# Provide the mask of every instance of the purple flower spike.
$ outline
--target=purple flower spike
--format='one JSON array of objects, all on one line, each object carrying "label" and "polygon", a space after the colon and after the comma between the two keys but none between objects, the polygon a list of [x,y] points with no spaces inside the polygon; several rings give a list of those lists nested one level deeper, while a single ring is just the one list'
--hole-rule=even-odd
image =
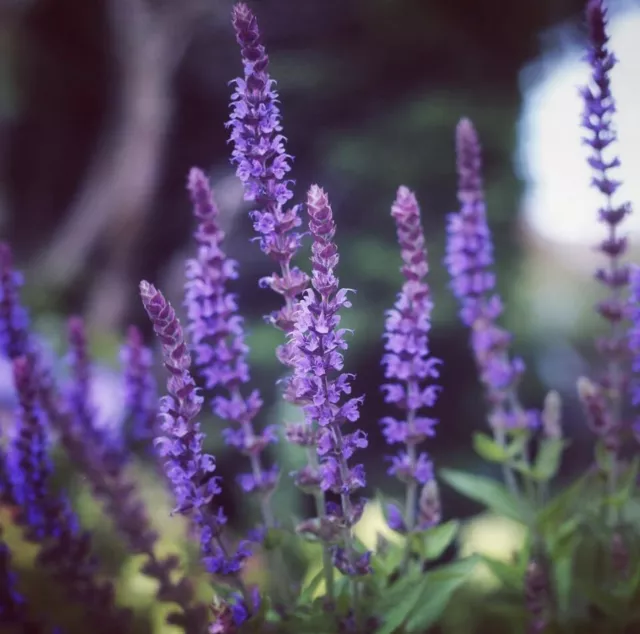
[{"label": "purple flower spike", "polygon": [[147,441],[153,438],[155,430],[155,424],[157,416],[157,388],[153,373],[153,358],[152,351],[144,345],[142,335],[138,328],[131,326],[128,330],[126,344],[121,348],[120,357],[124,372],[125,409],[132,426],[132,438],[137,441]]},{"label": "purple flower spike", "polygon": [[611,326],[612,330],[609,336],[597,341],[597,348],[610,364],[602,386],[618,394],[621,392],[623,377],[619,367],[620,357],[625,355],[625,336],[619,325],[625,316],[623,292],[628,283],[629,275],[628,267],[620,261],[627,248],[627,239],[619,234],[619,225],[632,210],[628,203],[618,204],[614,202],[614,197],[621,183],[612,176],[614,170],[620,166],[619,158],[610,154],[610,146],[618,139],[613,124],[613,115],[616,109],[610,86],[610,73],[617,61],[607,46],[608,41],[606,11],[602,0],[589,0],[586,13],[589,32],[589,42],[586,59],[591,67],[591,82],[580,91],[585,104],[582,116],[582,126],[588,133],[583,142],[592,149],[588,162],[594,173],[591,183],[604,197],[605,203],[599,210],[599,219],[607,226],[607,235],[598,246],[599,251],[608,259],[608,266],[597,269],[596,277],[610,292],[610,296],[598,304],[597,311]]},{"label": "purple flower spike", "polygon": [[78,437],[84,438],[85,445],[101,455],[105,467],[114,474],[125,457],[120,429],[115,430],[104,427],[98,419],[98,412],[91,398],[92,366],[88,350],[88,343],[83,320],[79,317],[71,317],[68,322],[68,334],[69,346],[68,361],[71,376],[66,393],[68,408],[74,424],[76,428],[75,432]]},{"label": "purple flower spike", "polygon": [[[385,354],[382,361],[388,383],[382,386],[386,403],[395,405],[403,414],[402,420],[389,416],[382,418],[383,433],[388,444],[403,444],[407,449],[393,458],[389,472],[407,482],[407,507],[403,525],[410,530],[414,529],[417,507],[417,487],[433,478],[432,464],[424,453],[417,454],[416,447],[427,438],[434,435],[435,419],[418,415],[423,408],[431,408],[435,403],[440,387],[425,383],[440,376],[437,367],[441,360],[430,356],[428,336],[431,326],[432,305],[430,290],[425,278],[428,272],[427,255],[419,208],[415,195],[407,187],[400,187],[391,212],[396,224],[403,263],[402,270],[405,281],[393,309],[387,312],[385,335]],[[395,517],[392,523],[399,525]]]},{"label": "purple flower spike", "polygon": [[[629,274],[630,292],[628,316],[631,322],[631,326],[628,335],[628,342],[629,348],[632,354],[632,370],[635,376],[631,383],[631,400],[634,407],[640,406],[640,298],[640,267],[636,265],[630,268]],[[640,417],[633,423],[633,430],[637,440],[640,442]]]},{"label": "purple flower spike", "polygon": [[[363,397],[343,398],[351,393],[351,375],[342,372],[344,363],[343,352],[348,347],[345,338],[346,330],[339,328],[340,310],[351,305],[347,298],[348,289],[341,289],[335,271],[340,258],[334,241],[335,225],[327,194],[315,184],[309,190],[307,202],[310,231],[313,237],[312,254],[312,285],[298,305],[294,330],[290,336],[291,350],[295,352],[294,373],[289,382],[287,394],[303,407],[306,425],[309,430],[317,429],[313,435],[292,429],[290,435],[298,438],[305,444],[313,437],[320,460],[316,483],[325,491],[329,490],[341,496],[343,520],[347,527],[345,539],[348,558],[360,575],[364,568],[356,566],[354,550],[349,546],[350,528],[362,514],[361,506],[351,500],[352,493],[365,486],[365,476],[362,464],[349,467],[348,462],[356,450],[367,446],[367,435],[360,430],[345,434],[342,429],[346,423],[357,421]],[[313,464],[296,475],[296,480],[314,482]]]},{"label": "purple flower spike", "polygon": [[80,530],[78,521],[67,500],[54,495],[50,489],[51,466],[47,451],[47,433],[46,422],[37,399],[37,388],[33,366],[26,357],[19,357],[13,361],[14,379],[19,401],[17,434],[12,444],[9,460],[10,479],[13,497],[19,508],[18,523],[24,527],[27,539],[41,546],[37,559],[38,565],[48,569],[58,584],[75,600],[82,604],[92,617],[94,626],[100,632],[127,631],[131,613],[116,607],[113,586],[108,583],[101,583],[96,580],[97,564],[91,553],[90,536]]},{"label": "purple flower spike", "polygon": [[296,267],[291,267],[291,261],[301,244],[299,206],[284,208],[293,195],[290,189],[291,181],[286,179],[292,158],[285,150],[275,82],[268,73],[269,60],[261,40],[256,18],[246,4],[239,3],[233,8],[232,19],[237,41],[240,46],[244,67],[244,77],[234,80],[235,90],[231,98],[230,139],[234,146],[231,159],[236,168],[236,174],[244,184],[246,200],[253,201],[255,208],[251,213],[255,229],[259,236],[262,251],[280,264],[281,271],[262,280],[261,284],[270,288],[285,298],[285,306],[271,316],[270,321],[287,333],[293,326],[294,299],[308,286],[308,277]]},{"label": "purple flower spike", "polygon": [[489,420],[495,429],[510,427],[526,427],[530,419],[517,406],[514,416],[505,410],[509,395],[513,395],[524,370],[524,363],[520,358],[509,359],[509,351],[512,335],[496,324],[503,311],[502,303],[495,291],[495,276],[491,268],[493,261],[493,248],[490,231],[487,223],[481,175],[481,160],[480,143],[472,123],[467,119],[462,119],[456,129],[457,165],[459,179],[458,196],[461,207],[459,212],[449,215],[447,249],[445,261],[452,279],[451,287],[460,304],[460,314],[464,324],[471,328],[471,346],[490,402],[494,409]]},{"label": "purple flower spike", "polygon": [[155,439],[155,444],[164,462],[165,473],[172,484],[177,504],[174,512],[186,515],[191,515],[200,532],[202,560],[207,570],[212,574],[229,575],[236,579],[243,562],[250,554],[247,542],[241,542],[236,553],[229,555],[221,539],[221,531],[227,520],[221,507],[215,512],[211,509],[213,498],[220,493],[219,478],[213,476],[216,466],[214,457],[204,453],[202,447],[204,436],[196,419],[200,412],[203,399],[199,394],[190,372],[191,359],[185,343],[182,328],[174,310],[159,291],[146,281],[141,281],[140,288],[142,301],[162,347],[164,363],[169,373],[167,384],[169,395],[161,399],[159,420],[161,435]]},{"label": "purple flower spike", "polygon": [[29,320],[27,312],[21,305],[18,295],[19,290],[23,283],[22,275],[13,269],[13,259],[11,251],[8,245],[0,242],[0,349],[3,355],[11,359],[26,354],[28,345],[28,330]]},{"label": "purple flower spike", "polygon": [[235,447],[250,459],[252,472],[240,476],[239,483],[246,492],[257,491],[261,494],[264,520],[268,526],[274,523],[267,498],[277,482],[278,469],[263,470],[261,455],[268,444],[277,441],[275,428],[269,427],[257,434],[254,430],[253,421],[263,405],[258,390],[252,390],[246,398],[240,389],[250,381],[243,318],[238,314],[236,297],[227,290],[228,283],[237,278],[237,262],[227,257],[222,248],[224,233],[219,226],[218,210],[215,204],[208,180],[203,172],[195,168],[189,174],[188,187],[198,225],[195,235],[198,246],[198,256],[187,262],[186,271],[185,302],[188,312],[190,332],[196,357],[195,363],[208,388],[224,390],[212,399],[214,414],[233,425],[223,431],[226,444]]}]

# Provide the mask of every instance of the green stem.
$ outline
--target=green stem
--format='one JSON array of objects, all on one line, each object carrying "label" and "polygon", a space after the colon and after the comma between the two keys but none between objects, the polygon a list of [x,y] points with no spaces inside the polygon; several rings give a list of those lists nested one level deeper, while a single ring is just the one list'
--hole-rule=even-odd
[{"label": "green stem", "polygon": [[[326,588],[326,594],[332,604],[335,599],[334,569],[331,555],[328,544],[323,543],[323,566],[325,574]],[[316,506],[316,511],[318,518],[322,521],[326,516],[326,501],[324,492],[318,489],[314,494]],[[318,471],[318,459],[314,448],[307,448],[308,464],[314,471]]]},{"label": "green stem", "polygon": [[[520,497],[520,489],[513,470],[509,464],[505,463],[502,467],[503,476],[505,483],[512,494],[517,497]],[[505,430],[499,427],[493,429],[494,439],[497,444],[502,448],[505,448],[506,440]]]}]

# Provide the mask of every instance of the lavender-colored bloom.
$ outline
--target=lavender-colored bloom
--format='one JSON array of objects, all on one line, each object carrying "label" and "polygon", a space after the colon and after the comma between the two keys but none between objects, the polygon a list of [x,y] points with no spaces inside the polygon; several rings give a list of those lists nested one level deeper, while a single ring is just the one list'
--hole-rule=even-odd
[{"label": "lavender-colored bloom", "polygon": [[27,336],[29,321],[27,312],[20,303],[18,295],[19,290],[23,283],[22,275],[13,269],[13,259],[11,251],[8,245],[0,242],[0,349],[3,355],[12,358],[25,354],[28,343],[28,336]]},{"label": "lavender-colored bloom", "polygon": [[524,371],[524,363],[520,358],[509,359],[509,352],[512,336],[496,323],[503,310],[502,303],[495,291],[495,276],[491,268],[493,261],[493,248],[490,231],[487,223],[484,198],[482,189],[480,144],[472,123],[467,119],[462,119],[458,125],[456,133],[457,151],[457,165],[459,181],[458,196],[461,207],[459,211],[449,216],[446,264],[452,279],[451,286],[460,303],[460,314],[464,324],[471,328],[471,346],[490,402],[494,408],[491,419],[492,424],[496,429],[514,426],[525,426],[529,419],[525,416],[511,416],[504,408],[508,395],[513,393]]},{"label": "lavender-colored bloom", "polygon": [[260,283],[285,297],[285,306],[271,316],[270,321],[287,333],[293,326],[294,299],[309,285],[307,275],[290,264],[301,243],[301,234],[296,230],[301,224],[298,206],[284,208],[293,195],[289,187],[292,182],[285,178],[290,169],[291,157],[285,150],[275,82],[268,73],[269,60],[261,40],[256,18],[246,4],[238,3],[233,10],[232,18],[237,41],[241,48],[245,77],[236,79],[231,104],[232,113],[228,125],[231,129],[230,139],[233,143],[232,162],[236,167],[236,174],[244,184],[246,200],[254,202],[255,208],[251,213],[255,229],[260,237],[261,250],[280,264],[281,271],[263,279]]},{"label": "lavender-colored bloom", "polygon": [[[628,335],[628,344],[632,357],[632,371],[635,375],[630,385],[631,391],[631,400],[634,407],[640,406],[640,293],[640,266],[636,266],[630,267],[629,276],[629,281],[630,293],[628,310],[628,314],[631,324]],[[640,417],[638,417],[633,425],[633,429],[637,439],[640,443]]]},{"label": "lavender-colored bloom", "polygon": [[144,280],[139,286],[143,303],[162,346],[164,364],[169,373],[167,384],[169,395],[161,399],[159,421],[162,434],[154,440],[161,457],[165,458],[164,465],[165,471],[172,484],[177,503],[174,511],[186,515],[191,515],[200,532],[202,560],[209,573],[236,576],[246,558],[250,556],[248,542],[241,542],[235,554],[229,555],[221,539],[221,531],[227,520],[222,509],[211,510],[213,498],[220,493],[219,478],[214,476],[215,462],[213,456],[204,453],[202,447],[204,436],[196,419],[200,412],[203,399],[197,392],[195,383],[190,373],[191,358],[185,343],[182,328],[172,307],[155,287]]},{"label": "lavender-colored bloom", "polygon": [[105,467],[111,470],[115,469],[117,464],[124,460],[122,437],[119,429],[110,429],[102,424],[98,419],[98,411],[92,399],[92,366],[88,350],[88,343],[83,320],[79,317],[71,317],[68,321],[68,339],[69,343],[68,362],[70,369],[70,379],[66,392],[67,407],[76,428],[75,433],[82,438],[85,445],[92,447],[95,452],[100,454]]},{"label": "lavender-colored bloom", "polygon": [[83,605],[93,619],[93,626],[102,632],[127,631],[131,613],[115,606],[113,586],[108,583],[101,583],[96,580],[97,564],[91,553],[90,536],[80,530],[78,521],[67,500],[57,497],[50,489],[51,466],[47,452],[46,422],[37,400],[37,387],[32,365],[26,357],[20,357],[14,360],[14,379],[19,398],[18,429],[9,456],[10,477],[13,497],[19,508],[18,522],[24,526],[26,537],[42,546],[37,558],[38,564],[50,570],[54,578],[72,597]]},{"label": "lavender-colored bloom", "polygon": [[188,187],[198,225],[195,235],[198,246],[197,258],[188,260],[186,267],[185,303],[188,313],[189,327],[195,354],[195,363],[209,390],[224,390],[214,397],[212,402],[214,414],[233,425],[223,431],[225,442],[235,447],[251,460],[252,471],[239,477],[240,486],[247,492],[256,491],[261,493],[266,522],[271,525],[272,521],[266,498],[275,485],[278,473],[277,468],[266,470],[262,467],[261,455],[268,444],[277,440],[275,427],[271,426],[258,434],[254,431],[253,422],[263,405],[258,390],[253,389],[246,398],[242,393],[242,387],[250,382],[243,318],[239,315],[236,296],[227,291],[228,283],[237,278],[237,262],[227,257],[222,248],[224,233],[219,225],[219,215],[206,175],[196,168],[189,173]]},{"label": "lavender-colored bloom", "polygon": [[312,247],[312,286],[298,304],[295,326],[290,338],[296,353],[294,371],[289,386],[297,401],[303,405],[307,427],[312,429],[318,424],[317,441],[318,452],[322,457],[321,472],[322,488],[349,495],[363,484],[364,477],[360,474],[361,466],[346,470],[342,468],[357,448],[366,447],[366,434],[359,430],[343,436],[341,429],[344,423],[356,421],[359,417],[359,406],[364,397],[350,398],[343,402],[343,396],[351,393],[351,375],[342,372],[344,361],[342,351],[347,349],[344,329],[339,328],[340,310],[351,305],[347,297],[348,289],[340,289],[335,271],[339,258],[334,239],[335,225],[327,196],[321,188],[313,184],[308,194],[309,227],[314,240]]},{"label": "lavender-colored bloom", "polygon": [[[339,328],[340,310],[351,305],[347,298],[348,289],[341,289],[335,271],[340,258],[334,241],[335,225],[327,194],[315,184],[309,190],[307,204],[310,231],[313,237],[312,254],[312,287],[299,302],[295,316],[295,327],[290,336],[291,350],[295,352],[293,376],[289,379],[288,394],[303,406],[307,428],[315,431],[316,448],[320,459],[319,470],[314,474],[313,463],[307,466],[301,475],[308,475],[317,482],[323,491],[329,490],[340,495],[342,517],[346,527],[344,553],[341,545],[334,552],[334,563],[350,562],[350,567],[344,567],[345,572],[360,574],[368,570],[368,559],[362,559],[350,545],[350,527],[357,522],[362,511],[361,506],[352,502],[351,495],[365,485],[364,467],[360,464],[350,467],[348,461],[356,450],[367,446],[367,435],[360,430],[345,434],[343,430],[345,423],[358,421],[362,397],[344,399],[351,391],[351,375],[342,372],[344,360],[342,351],[346,350],[345,329]],[[298,434],[305,440],[305,434]]]},{"label": "lavender-colored bloom", "polygon": [[403,263],[402,270],[405,281],[393,308],[387,312],[385,335],[385,354],[382,360],[385,371],[385,378],[390,382],[382,386],[386,403],[395,405],[403,414],[402,420],[387,415],[381,421],[385,438],[388,444],[404,444],[407,450],[391,458],[392,464],[389,472],[407,482],[407,516],[404,523],[411,531],[414,527],[417,499],[417,487],[433,478],[433,470],[430,461],[424,453],[417,454],[416,447],[427,438],[434,435],[435,419],[419,415],[421,410],[432,407],[436,401],[439,387],[425,383],[440,376],[437,367],[440,361],[430,355],[428,336],[431,326],[431,313],[433,305],[429,287],[425,279],[428,272],[427,256],[418,203],[413,193],[407,187],[400,187],[391,212],[396,224]]},{"label": "lavender-colored bloom", "polygon": [[613,173],[620,165],[619,157],[609,154],[610,147],[617,139],[612,121],[616,108],[610,85],[610,73],[617,61],[607,45],[608,41],[606,11],[602,0],[589,0],[586,13],[589,32],[589,43],[586,58],[591,68],[591,83],[580,90],[584,103],[582,125],[587,132],[582,141],[592,149],[588,162],[594,173],[591,183],[605,197],[605,204],[599,210],[599,219],[607,226],[607,235],[598,246],[599,250],[608,260],[608,265],[596,270],[596,277],[610,292],[610,296],[598,304],[597,309],[600,315],[611,324],[612,330],[609,336],[598,341],[598,348],[610,364],[603,384],[618,393],[622,386],[623,377],[618,366],[620,357],[625,355],[625,336],[619,325],[624,318],[624,301],[622,294],[628,282],[629,268],[619,260],[627,249],[627,239],[619,234],[619,225],[631,211],[629,203],[614,204],[614,196],[621,183],[613,177]]},{"label": "lavender-colored bloom", "polygon": [[142,334],[138,328],[132,326],[128,329],[126,342],[121,350],[120,357],[124,370],[125,409],[132,426],[132,438],[137,441],[146,441],[153,438],[157,411],[157,388],[153,373],[153,358],[152,351],[144,345]]}]

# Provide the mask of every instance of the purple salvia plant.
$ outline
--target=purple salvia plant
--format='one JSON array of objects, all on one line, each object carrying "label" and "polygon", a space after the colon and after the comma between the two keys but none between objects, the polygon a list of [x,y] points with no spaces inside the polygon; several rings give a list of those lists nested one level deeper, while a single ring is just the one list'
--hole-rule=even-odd
[{"label": "purple salvia plant", "polygon": [[326,192],[314,184],[308,192],[307,205],[310,232],[313,238],[311,287],[299,302],[295,314],[295,326],[290,336],[294,358],[294,373],[290,380],[289,391],[295,395],[297,403],[302,404],[307,429],[316,431],[316,449],[320,459],[318,478],[320,489],[340,495],[341,507],[329,506],[329,515],[339,514],[345,528],[342,544],[334,549],[334,563],[342,573],[353,575],[366,574],[369,570],[369,553],[357,554],[352,544],[351,529],[360,518],[364,505],[362,501],[351,499],[354,493],[365,486],[365,474],[362,464],[350,466],[349,461],[357,450],[367,446],[367,435],[360,429],[345,434],[344,425],[358,421],[362,397],[343,398],[351,393],[351,375],[342,372],[344,360],[342,351],[347,349],[346,330],[339,328],[340,318],[339,311],[351,305],[347,297],[348,289],[341,289],[335,272],[339,259],[338,250],[334,242],[335,224]]},{"label": "purple salvia plant", "polygon": [[[640,406],[640,292],[640,266],[635,265],[629,268],[629,283],[630,293],[628,311],[628,316],[631,322],[628,337],[628,342],[629,348],[632,354],[632,370],[634,374],[634,378],[630,384],[631,392],[631,402],[634,407]],[[638,417],[633,424],[633,430],[637,440],[640,442],[640,417]]]},{"label": "purple salvia plant", "polygon": [[87,337],[83,320],[79,317],[73,316],[68,321],[68,338],[69,348],[67,357],[70,373],[70,378],[66,391],[66,399],[67,409],[75,426],[75,433],[94,454],[100,454],[102,466],[113,474],[117,474],[126,458],[122,433],[119,427],[113,428],[113,422],[109,422],[106,428],[98,419],[98,410],[93,401],[92,394],[92,363],[89,354]]},{"label": "purple salvia plant", "polygon": [[0,243],[0,349],[5,357],[12,358],[26,354],[28,343],[27,335],[29,320],[27,312],[21,304],[18,296],[19,290],[23,283],[22,275],[13,268],[13,258],[9,246],[4,243]]},{"label": "purple salvia plant", "polygon": [[[231,97],[230,140],[233,144],[232,162],[236,167],[236,173],[244,185],[245,199],[253,202],[255,208],[251,213],[255,229],[260,237],[260,245],[263,252],[279,263],[281,271],[261,280],[261,285],[270,288],[284,297],[285,306],[270,316],[271,322],[286,333],[292,330],[295,299],[308,286],[308,276],[291,263],[301,244],[299,206],[284,208],[293,195],[290,189],[291,181],[286,179],[292,157],[286,153],[275,84],[268,71],[269,60],[261,39],[256,18],[246,4],[238,3],[233,9],[232,19],[237,41],[240,47],[244,68],[244,77],[235,80],[235,91]],[[286,346],[279,349],[279,356],[288,358]]]},{"label": "purple salvia plant", "polygon": [[126,343],[121,347],[120,358],[123,368],[125,408],[127,418],[131,426],[131,436],[134,441],[142,442],[148,441],[154,437],[157,414],[157,388],[153,373],[153,355],[151,350],[144,345],[142,334],[138,328],[132,326],[128,328]]},{"label": "purple salvia plant", "polygon": [[387,312],[385,331],[385,354],[382,360],[387,381],[382,387],[386,403],[393,405],[402,412],[402,419],[387,415],[381,419],[385,441],[391,445],[400,444],[405,448],[391,459],[390,474],[399,478],[407,487],[406,503],[403,517],[397,508],[390,510],[389,519],[391,527],[402,532],[410,532],[416,529],[425,530],[437,518],[432,514],[428,517],[424,514],[417,515],[419,490],[434,479],[432,464],[426,453],[417,451],[417,446],[435,433],[436,420],[421,413],[424,408],[431,408],[435,404],[440,387],[426,382],[439,378],[438,367],[440,360],[430,356],[429,337],[433,304],[426,278],[429,269],[419,207],[415,196],[407,187],[400,187],[391,211],[396,226],[403,264],[401,270],[405,280],[394,307]]},{"label": "purple salvia plant", "polygon": [[628,284],[629,274],[628,268],[621,260],[627,248],[627,239],[619,234],[619,225],[631,211],[629,203],[618,204],[614,202],[614,197],[621,183],[614,178],[613,173],[620,164],[619,158],[609,153],[610,147],[617,139],[612,120],[616,108],[610,85],[610,73],[617,61],[613,53],[608,50],[608,43],[606,11],[602,0],[589,0],[586,13],[589,35],[586,58],[591,68],[591,82],[580,91],[584,101],[582,125],[588,134],[582,141],[592,149],[588,162],[594,173],[591,183],[604,197],[605,203],[599,210],[599,219],[607,226],[607,235],[598,246],[598,250],[608,259],[607,265],[596,270],[596,278],[609,290],[609,296],[597,305],[597,311],[611,326],[610,336],[601,338],[597,343],[598,349],[607,362],[606,376],[600,382],[610,409],[610,426],[596,431],[605,438],[610,449],[615,450],[616,438],[621,416],[622,398],[626,380],[623,369],[623,363],[628,352],[626,348],[626,334],[621,326],[625,316],[624,291]]},{"label": "purple salvia plant", "polygon": [[504,437],[505,430],[516,428],[536,428],[539,424],[539,414],[535,411],[525,411],[519,401],[516,388],[524,371],[524,363],[519,357],[511,358],[508,352],[513,336],[497,324],[504,307],[495,289],[496,282],[493,270],[493,246],[487,221],[481,174],[481,150],[477,134],[471,121],[463,118],[457,126],[456,137],[459,211],[448,216],[446,265],[452,278],[451,287],[460,304],[460,315],[463,322],[471,331],[471,346],[491,408],[489,422],[498,439]]},{"label": "purple salvia plant", "polygon": [[[79,385],[88,386],[89,367],[81,321],[72,329],[73,347],[79,349],[71,355],[74,373],[80,376],[68,395],[76,405],[75,411],[69,407],[69,399],[60,395],[50,369],[46,365],[38,347],[28,329],[28,316],[19,301],[17,282],[21,279],[12,270],[11,254],[7,245],[0,245],[0,277],[4,282],[3,296],[7,302],[0,321],[5,332],[11,333],[11,345],[9,349],[14,355],[18,352],[29,360],[38,399],[50,424],[56,428],[66,452],[88,481],[97,497],[104,501],[108,515],[112,517],[119,531],[126,539],[133,553],[144,553],[148,558],[142,569],[143,573],[159,582],[158,599],[180,605],[183,614],[173,613],[168,615],[169,622],[181,625],[187,634],[200,632],[206,617],[206,606],[195,602],[195,594],[185,578],[172,579],[180,562],[174,556],[159,559],[154,552],[157,535],[150,526],[145,507],[136,496],[136,487],[124,478],[122,460],[112,462],[107,454],[110,446],[88,441],[95,436],[95,432],[84,433],[85,428],[78,425],[78,413],[83,414],[83,420],[92,426],[94,421],[84,416],[83,412],[90,413],[91,409],[77,406],[85,401],[86,391],[77,389]],[[13,319],[13,328],[7,327],[9,317],[16,314],[23,315],[19,320]]]},{"label": "purple salvia plant", "polygon": [[219,477],[213,476],[216,466],[214,457],[204,453],[202,447],[204,435],[195,419],[200,413],[203,398],[199,395],[194,381],[190,373],[191,360],[180,323],[172,307],[155,287],[143,280],[140,284],[140,292],[144,307],[153,325],[154,330],[161,344],[165,366],[169,373],[167,384],[168,395],[161,399],[159,416],[160,428],[155,444],[160,455],[164,460],[165,472],[171,483],[176,500],[175,512],[191,517],[200,534],[200,545],[203,564],[209,573],[224,576],[243,593],[242,601],[250,606],[255,603],[241,581],[239,574],[244,561],[251,555],[248,541],[241,541],[235,553],[230,554],[222,539],[222,531],[227,519],[221,506],[214,512],[212,502],[220,492]]},{"label": "purple salvia plant", "polygon": [[189,175],[188,187],[198,225],[195,236],[198,247],[197,257],[187,261],[186,269],[185,302],[188,313],[190,332],[195,354],[195,364],[204,380],[207,390],[219,390],[212,402],[214,414],[232,425],[223,431],[225,442],[248,457],[251,464],[251,472],[239,476],[238,481],[244,491],[257,493],[260,498],[264,524],[269,527],[274,524],[269,498],[277,481],[278,471],[276,467],[266,470],[262,464],[262,455],[267,445],[277,440],[275,426],[269,426],[260,434],[254,430],[253,421],[263,405],[259,391],[254,389],[245,397],[241,389],[251,381],[247,357],[249,349],[246,344],[243,319],[238,313],[236,296],[230,293],[227,288],[229,282],[237,278],[237,262],[227,257],[222,249],[224,234],[219,225],[219,212],[206,176],[201,170],[192,169]]},{"label": "purple salvia plant", "polygon": [[80,603],[91,617],[93,626],[98,632],[128,631],[131,618],[129,611],[116,608],[112,584],[97,582],[97,564],[91,553],[91,541],[88,533],[81,531],[78,521],[67,500],[57,496],[50,489],[51,466],[47,450],[47,432],[45,418],[37,400],[37,387],[31,362],[25,357],[18,357],[13,363],[15,384],[19,400],[17,433],[9,455],[9,473],[13,497],[19,509],[18,522],[24,527],[26,538],[41,545],[37,558],[37,563],[48,570],[69,596]]}]

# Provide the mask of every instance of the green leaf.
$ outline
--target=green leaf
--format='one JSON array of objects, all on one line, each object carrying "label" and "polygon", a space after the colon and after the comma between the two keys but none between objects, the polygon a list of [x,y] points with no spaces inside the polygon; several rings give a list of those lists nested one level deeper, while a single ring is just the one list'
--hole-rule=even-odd
[{"label": "green leaf", "polygon": [[401,627],[418,603],[423,593],[424,587],[427,581],[425,576],[421,582],[412,584],[411,588],[402,594],[394,604],[392,608],[382,614],[383,624],[377,631],[376,629],[377,634],[391,634]]},{"label": "green leaf", "polygon": [[407,633],[423,633],[436,623],[446,608],[455,592],[466,582],[479,560],[476,555],[427,573],[426,578],[426,587],[421,587],[422,592],[417,606],[408,620],[405,628]]},{"label": "green leaf", "polygon": [[602,440],[599,440],[595,446],[595,455],[596,463],[602,472],[609,473],[613,467],[614,457],[611,451],[606,446]]},{"label": "green leaf", "polygon": [[549,438],[542,441],[537,455],[535,465],[532,471],[532,477],[540,481],[547,481],[554,477],[558,472],[563,450],[568,443],[561,439],[553,439]]},{"label": "green leaf", "polygon": [[310,602],[319,586],[325,578],[325,571],[323,566],[318,571],[309,581],[302,591],[299,597],[298,602],[299,605],[303,605]]},{"label": "green leaf", "polygon": [[523,571],[518,562],[509,562],[496,559],[483,554],[482,561],[489,569],[494,576],[507,588],[521,590],[523,583]]},{"label": "green leaf", "polygon": [[571,551],[564,556],[553,557],[553,574],[555,594],[560,613],[567,613],[570,607],[570,601],[573,584],[574,569],[573,562],[573,553],[575,549],[575,542],[571,542]]},{"label": "green leaf", "polygon": [[628,469],[624,470],[622,477],[618,480],[615,494],[605,499],[606,503],[617,508],[625,506],[634,492],[637,485],[638,474],[640,466],[640,457],[636,456],[632,461]]},{"label": "green leaf", "polygon": [[441,556],[446,549],[453,541],[457,537],[460,527],[460,522],[456,520],[439,525],[430,529],[423,534],[424,553],[427,560],[434,560]]},{"label": "green leaf", "polygon": [[504,447],[499,444],[487,435],[483,433],[475,433],[473,436],[473,443],[474,449],[479,456],[488,461],[503,464],[507,462],[509,457]]},{"label": "green leaf", "polygon": [[495,513],[523,523],[528,522],[531,511],[523,502],[508,491],[505,486],[495,480],[489,478],[454,470],[444,469],[439,472],[440,477],[458,492],[484,505]]},{"label": "green leaf", "polygon": [[575,507],[580,499],[588,481],[591,475],[587,474],[578,479],[549,501],[545,507],[539,512],[537,518],[538,524],[543,531],[548,531],[555,532],[560,524],[567,518],[573,516]]}]

